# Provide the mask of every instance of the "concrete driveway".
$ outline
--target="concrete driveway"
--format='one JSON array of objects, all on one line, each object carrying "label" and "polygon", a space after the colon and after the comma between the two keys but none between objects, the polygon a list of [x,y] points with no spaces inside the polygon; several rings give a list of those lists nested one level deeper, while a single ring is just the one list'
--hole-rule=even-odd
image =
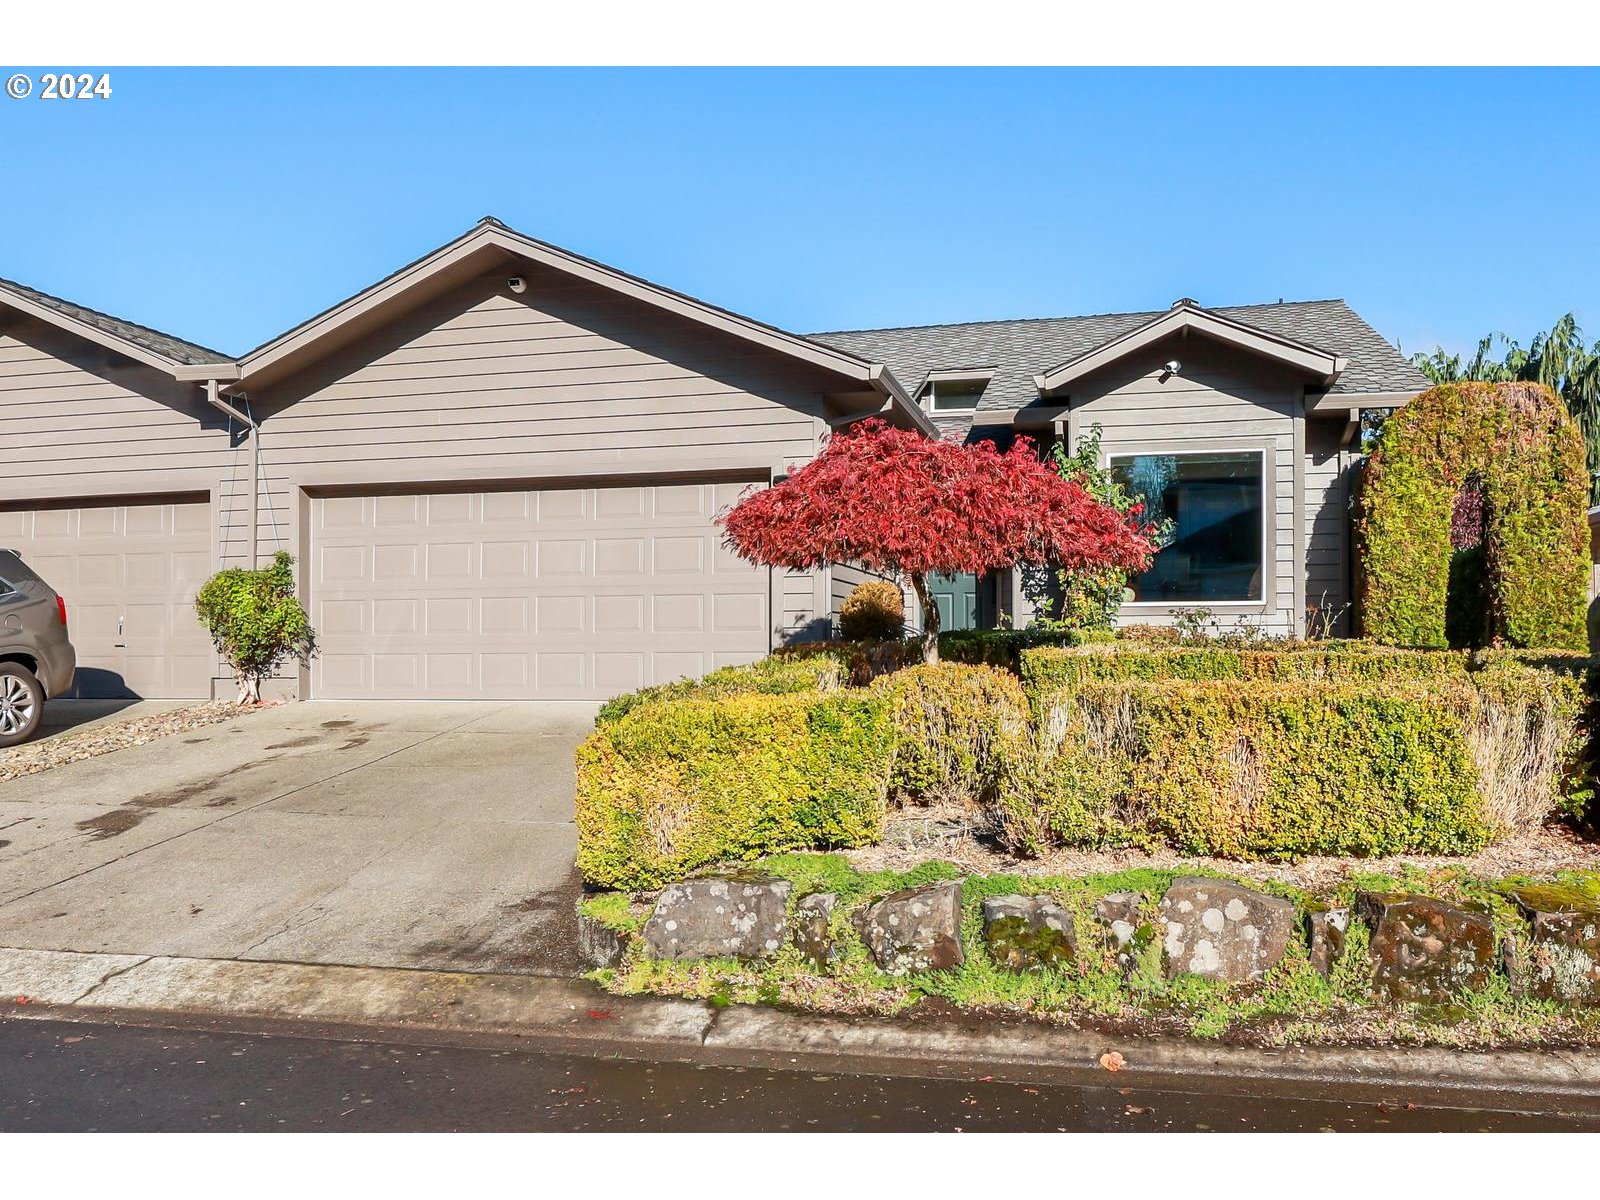
[{"label": "concrete driveway", "polygon": [[575,969],[573,749],[592,727],[594,704],[312,702],[288,705],[0,784],[0,946],[341,964],[561,973]]}]

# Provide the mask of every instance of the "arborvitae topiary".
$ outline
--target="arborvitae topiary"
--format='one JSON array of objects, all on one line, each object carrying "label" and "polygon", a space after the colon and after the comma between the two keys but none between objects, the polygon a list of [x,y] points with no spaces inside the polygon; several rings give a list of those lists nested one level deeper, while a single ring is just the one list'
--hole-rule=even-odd
[{"label": "arborvitae topiary", "polygon": [[1434,647],[1504,643],[1520,647],[1585,649],[1589,534],[1586,514],[1589,486],[1582,440],[1562,403],[1548,388],[1532,383],[1467,383],[1437,385],[1388,419],[1366,468],[1356,529],[1361,555],[1357,586],[1360,619],[1367,637],[1392,645]]}]

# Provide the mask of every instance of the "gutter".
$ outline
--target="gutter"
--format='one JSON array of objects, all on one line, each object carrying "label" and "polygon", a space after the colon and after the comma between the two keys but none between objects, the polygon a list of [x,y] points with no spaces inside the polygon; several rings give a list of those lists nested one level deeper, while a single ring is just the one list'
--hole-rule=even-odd
[{"label": "gutter", "polygon": [[245,427],[253,432],[257,431],[259,427],[253,419],[238,410],[220,396],[220,381],[216,378],[207,378],[205,382],[206,400],[209,405],[233,419],[238,421]]}]

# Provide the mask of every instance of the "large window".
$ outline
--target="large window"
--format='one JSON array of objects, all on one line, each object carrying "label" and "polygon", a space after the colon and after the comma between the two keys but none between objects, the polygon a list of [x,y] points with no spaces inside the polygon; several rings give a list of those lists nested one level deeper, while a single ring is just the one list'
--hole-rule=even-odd
[{"label": "large window", "polygon": [[1147,516],[1172,521],[1168,542],[1145,573],[1130,580],[1134,602],[1202,605],[1217,602],[1253,602],[1263,598],[1263,454],[1258,451],[1235,452],[1111,455],[1110,464],[1131,492],[1143,497]]}]

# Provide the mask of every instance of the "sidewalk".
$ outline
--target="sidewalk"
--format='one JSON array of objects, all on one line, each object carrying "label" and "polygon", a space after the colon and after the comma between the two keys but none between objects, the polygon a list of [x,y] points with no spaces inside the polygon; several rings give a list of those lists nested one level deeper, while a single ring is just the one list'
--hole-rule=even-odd
[{"label": "sidewalk", "polygon": [[0,1019],[55,1019],[270,1032],[356,1031],[419,1044],[492,1043],[623,1058],[950,1078],[998,1078],[1032,1082],[1087,1078],[1108,1082],[1098,1059],[1109,1050],[1121,1052],[1127,1064],[1115,1078],[1126,1085],[1173,1085],[1174,1077],[1201,1079],[1206,1090],[1264,1093],[1276,1082],[1371,1086],[1376,1097],[1405,1089],[1498,1091],[1600,1104],[1600,1051],[1455,1052],[1433,1048],[1305,1048],[1262,1050],[1175,1039],[1138,1039],[1038,1025],[917,1022],[813,1016],[745,1006],[723,1007],[677,999],[611,996],[580,979],[0,948]]}]

